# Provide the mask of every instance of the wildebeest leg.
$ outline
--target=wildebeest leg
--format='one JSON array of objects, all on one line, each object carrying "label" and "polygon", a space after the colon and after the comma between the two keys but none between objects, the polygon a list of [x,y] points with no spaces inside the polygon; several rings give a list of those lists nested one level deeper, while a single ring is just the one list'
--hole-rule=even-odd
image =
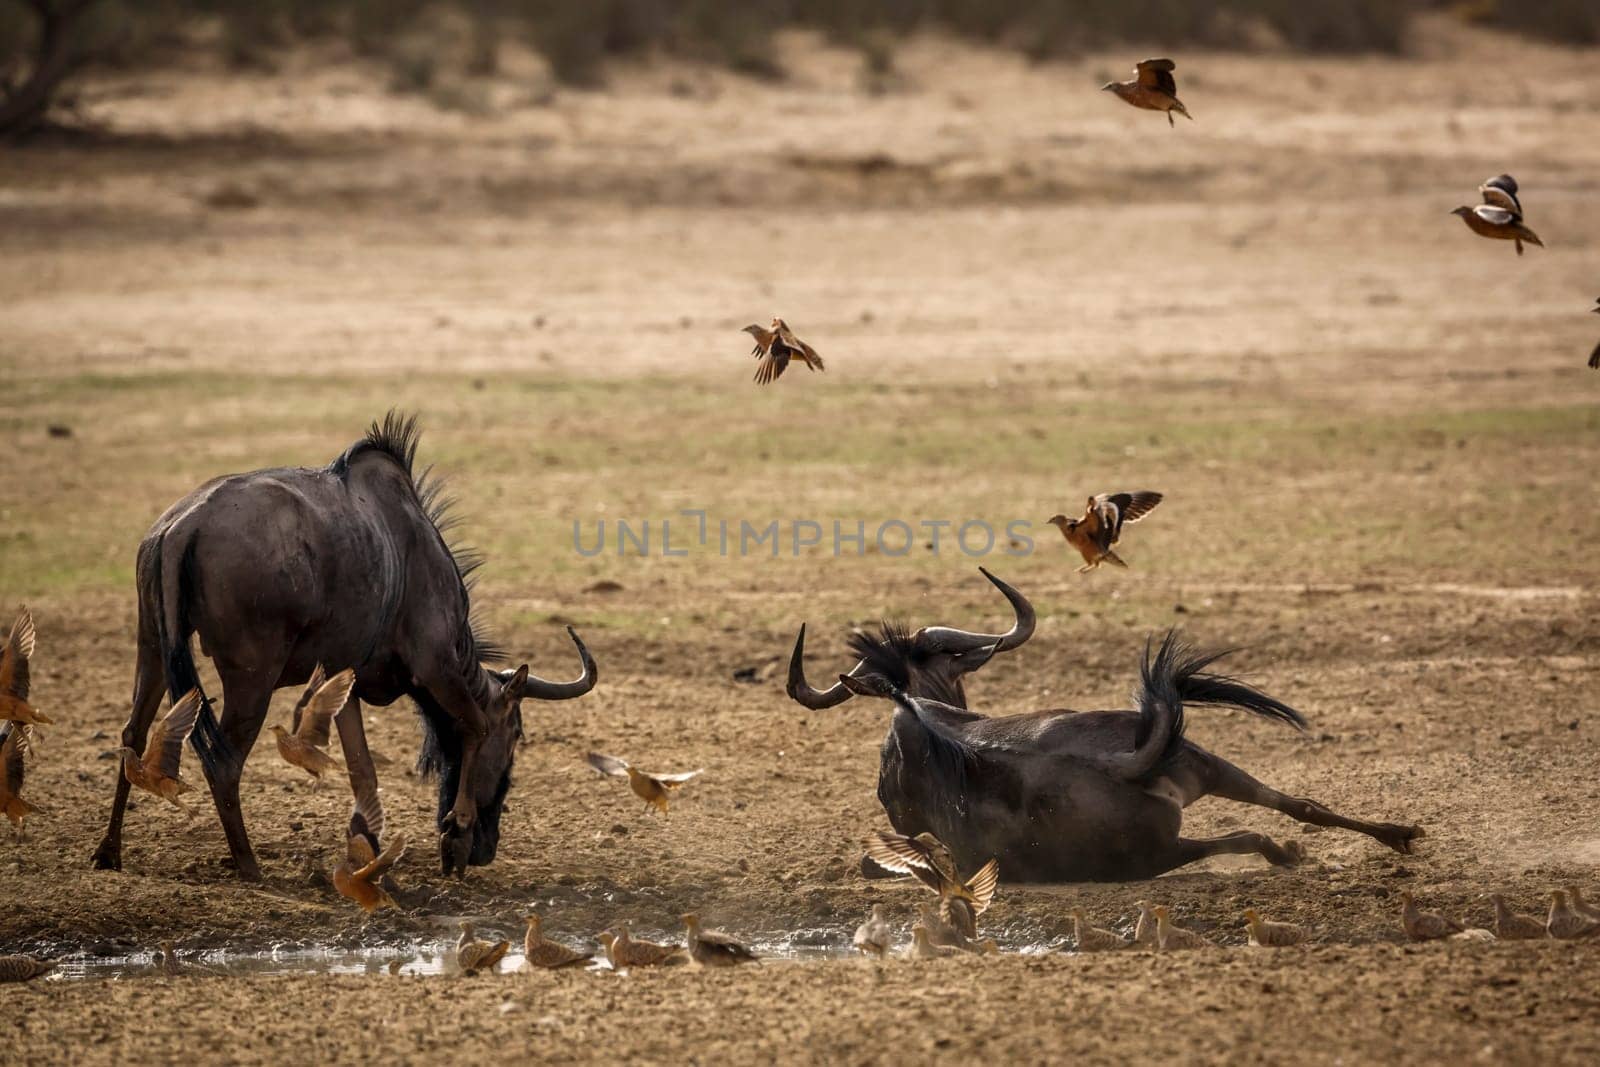
[{"label": "wildebeest leg", "polygon": [[1259,854],[1276,866],[1295,866],[1304,859],[1304,852],[1297,842],[1289,842],[1287,846],[1281,846],[1264,835],[1249,831],[1242,831],[1216,838],[1204,839],[1180,838],[1177,843],[1180,859],[1178,867],[1211,856],[1229,854]]},{"label": "wildebeest leg", "polygon": [[237,875],[244,881],[261,881],[261,872],[246,833],[239,796],[239,787],[244,763],[264,723],[278,669],[265,671],[223,673],[223,709],[218,728],[226,745],[211,769],[206,769],[207,779],[223,827]]},{"label": "wildebeest leg", "polygon": [[1414,825],[1368,822],[1345,817],[1312,800],[1289,796],[1263,784],[1227,761],[1211,756],[1212,766],[1206,782],[1208,794],[1231,800],[1271,808],[1304,823],[1344,828],[1365,834],[1398,852],[1410,854],[1414,840],[1424,836],[1422,829]]},{"label": "wildebeest leg", "polygon": [[[142,620],[131,712],[122,732],[121,744],[142,751],[166,687],[158,640],[153,632],[146,633]],[[130,787],[119,758],[116,763],[116,786],[112,812],[105,835],[93,855],[93,864],[96,869],[121,870],[120,849],[123,823]]]}]

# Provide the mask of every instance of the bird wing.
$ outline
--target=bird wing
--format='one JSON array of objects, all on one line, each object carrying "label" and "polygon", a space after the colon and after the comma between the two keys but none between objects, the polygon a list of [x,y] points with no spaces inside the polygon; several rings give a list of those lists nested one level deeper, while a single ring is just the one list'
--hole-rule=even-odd
[{"label": "bird wing", "polygon": [[384,874],[394,866],[405,854],[406,842],[404,834],[397,834],[376,858],[371,860],[355,872],[355,878],[365,881],[369,881]]},{"label": "bird wing", "polygon": [[626,761],[605,754],[594,752],[589,752],[586,757],[587,761],[592,768],[604,776],[627,778],[628,765]]},{"label": "bird wing", "polygon": [[300,739],[319,748],[325,748],[330,742],[330,728],[333,718],[347,703],[355,678],[354,669],[346,668],[320,684],[309,697],[302,696],[303,709],[296,732]]},{"label": "bird wing", "polygon": [[166,778],[178,778],[183,744],[194,729],[202,699],[200,691],[197,687],[184,695],[155,726],[146,746],[142,759],[145,766],[153,769]]},{"label": "bird wing", "polygon": [[291,732],[298,733],[303,711],[326,679],[325,670],[320,662],[315,665],[314,669],[293,709],[291,720]]},{"label": "bird wing", "polygon": [[1137,80],[1142,87],[1159,90],[1175,95],[1176,90],[1175,81],[1172,73],[1175,69],[1175,64],[1172,60],[1164,58],[1153,58],[1140,61],[1135,67]]},{"label": "bird wing", "polygon": [[703,769],[698,769],[693,771],[670,774],[653,774],[648,776],[659,782],[674,785],[686,782],[703,773]]},{"label": "bird wing", "polygon": [[1152,491],[1135,491],[1096,495],[1095,501],[1099,504],[1113,504],[1117,510],[1116,527],[1137,521],[1153,510],[1163,499],[1163,494]]},{"label": "bird wing", "polygon": [[752,323],[744,332],[752,334],[756,348],[755,354],[759,356],[768,353],[777,334],[773,331]]},{"label": "bird wing", "polygon": [[925,849],[919,842],[899,834],[880,831],[869,836],[864,842],[867,855],[880,866],[893,872],[912,875],[936,892],[943,892],[943,878]]},{"label": "bird wing", "polygon": [[973,898],[973,911],[975,915],[981,915],[987,910],[998,886],[998,859],[991,859],[968,880],[967,887]]},{"label": "bird wing", "polygon": [[1480,218],[1494,225],[1509,225],[1518,221],[1518,216],[1515,212],[1487,204],[1474,207],[1473,211]]},{"label": "bird wing", "polygon": [[764,385],[769,384],[782,375],[790,360],[792,350],[782,343],[775,343],[760,362],[754,376],[755,383]]},{"label": "bird wing", "polygon": [[1519,188],[1514,178],[1508,174],[1501,174],[1486,180],[1477,190],[1484,197],[1485,202],[1506,208],[1520,214],[1521,210],[1519,199],[1517,195]]},{"label": "bird wing", "polygon": [[[365,785],[356,792],[349,830],[351,837],[364,836],[369,847],[369,853],[374,852],[382,840],[385,831],[386,815],[375,784],[369,787]],[[371,854],[362,863],[370,862]]]},{"label": "bird wing", "polygon": [[6,794],[13,797],[20,795],[24,782],[24,756],[28,754],[31,728],[27,723],[12,723],[0,745],[0,771],[3,775]]},{"label": "bird wing", "polygon": [[373,846],[363,833],[354,833],[349,836],[347,842],[347,858],[351,867],[358,871],[363,870],[375,860],[376,854]]},{"label": "bird wing", "polygon": [[5,691],[22,700],[28,699],[30,689],[29,662],[35,647],[35,633],[29,609],[23,608],[12,626],[6,645],[0,651],[0,691]]},{"label": "bird wing", "polygon": [[1588,361],[1588,367],[1595,369],[1600,369],[1600,344],[1597,344]]},{"label": "bird wing", "polygon": [[808,343],[794,339],[798,349],[808,366],[818,370],[825,370],[823,360]]}]

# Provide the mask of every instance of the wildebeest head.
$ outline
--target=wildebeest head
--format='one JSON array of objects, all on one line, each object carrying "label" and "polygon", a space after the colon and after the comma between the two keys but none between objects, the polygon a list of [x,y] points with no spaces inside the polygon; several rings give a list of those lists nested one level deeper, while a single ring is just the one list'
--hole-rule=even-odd
[{"label": "wildebeest head", "polygon": [[[936,700],[962,708],[966,705],[962,676],[984,665],[994,653],[1017,648],[1031,637],[1035,626],[1035,613],[1025,596],[981,567],[980,571],[1009,600],[1015,615],[1014,626],[1005,634],[987,634],[944,627],[927,627],[908,635],[899,633],[893,646],[905,675],[897,684],[910,696]],[[853,693],[840,681],[823,691],[812,688],[807,682],[803,667],[805,630],[802,625],[790,662],[787,691],[795,701],[811,709],[826,709],[846,701]],[[864,657],[849,673],[855,677],[866,668]]]}]

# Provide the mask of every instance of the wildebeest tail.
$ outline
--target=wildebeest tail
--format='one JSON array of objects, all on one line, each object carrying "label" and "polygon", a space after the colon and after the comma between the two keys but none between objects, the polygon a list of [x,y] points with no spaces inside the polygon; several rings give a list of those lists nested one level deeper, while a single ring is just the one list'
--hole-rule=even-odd
[{"label": "wildebeest tail", "polygon": [[188,612],[194,592],[194,538],[169,529],[153,546],[150,558],[150,578],[159,592],[159,638],[169,699],[175,703],[191,690],[201,690],[201,703],[190,741],[208,777],[212,776],[225,754],[226,745],[209,698],[205,696],[191,648],[192,625]]}]

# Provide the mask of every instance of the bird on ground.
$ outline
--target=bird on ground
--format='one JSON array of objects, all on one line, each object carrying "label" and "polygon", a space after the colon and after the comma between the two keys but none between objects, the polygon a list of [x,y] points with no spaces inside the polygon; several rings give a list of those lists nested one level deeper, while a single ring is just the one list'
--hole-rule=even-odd
[{"label": "bird on ground", "polygon": [[1248,941],[1250,945],[1258,947],[1285,947],[1297,944],[1306,939],[1307,931],[1302,927],[1293,924],[1265,921],[1254,908],[1247,908],[1243,914],[1249,928]]},{"label": "bird on ground", "polygon": [[936,945],[930,940],[928,930],[920,922],[912,925],[912,944],[905,949],[905,957],[911,959],[929,959],[948,958],[957,955],[962,950],[949,946]]},{"label": "bird on ground", "polygon": [[751,333],[755,343],[752,354],[760,360],[754,379],[759,384],[770,384],[783,374],[791,359],[801,359],[811,371],[824,371],[825,367],[822,359],[811,346],[800,340],[783,320],[775,317],[769,329],[753,324],[744,328],[744,332]]},{"label": "bird on ground", "polygon": [[1122,82],[1109,82],[1102,86],[1102,91],[1111,91],[1118,97],[1134,107],[1166,113],[1170,126],[1176,126],[1171,113],[1175,111],[1192,120],[1192,116],[1178,99],[1174,74],[1175,62],[1167,58],[1150,58],[1136,63],[1134,80]]},{"label": "bird on ground", "polygon": [[526,929],[523,949],[528,969],[556,969],[589,964],[592,955],[570,948],[565,945],[545,939],[542,933],[542,917],[537,913],[531,913],[525,917]]},{"label": "bird on ground", "polygon": [[24,606],[10,629],[5,645],[0,647],[0,719],[30,724],[51,725],[53,720],[29,704],[30,688],[29,662],[34,653],[36,637],[30,611]]},{"label": "bird on ground", "polygon": [[457,942],[456,951],[457,964],[464,974],[474,974],[481,970],[492,971],[509,950],[511,943],[507,940],[489,942],[476,939],[474,923],[462,919],[459,925],[461,932]]},{"label": "bird on ground", "polygon": [[182,972],[182,967],[178,959],[173,943],[169,940],[164,940],[159,943],[160,953],[160,967],[163,975],[169,977],[178,977]]},{"label": "bird on ground", "polygon": [[0,955],[0,983],[17,982],[25,982],[49,974],[58,966],[54,961],[42,960],[23,954]]},{"label": "bird on ground", "polygon": [[192,786],[180,778],[180,767],[184,743],[194,729],[202,699],[200,690],[192,689],[176,702],[162,719],[156,723],[147,741],[143,755],[129,745],[119,748],[125,778],[130,784],[167,800],[192,819],[194,813],[176,797],[193,790]]},{"label": "bird on ground", "polygon": [[341,766],[326,750],[331,740],[330,728],[335,716],[347,703],[355,678],[355,671],[348,668],[325,680],[323,665],[318,663],[294,709],[290,729],[276,724],[272,726],[279,754],[285,761],[306,771],[319,785],[323,773]]},{"label": "bird on ground", "polygon": [[683,965],[690,961],[690,956],[684,947],[648,941],[633,940],[627,923],[615,930],[602,932],[600,938],[608,960],[615,970],[630,967]]},{"label": "bird on ground", "polygon": [[890,832],[879,831],[868,837],[865,843],[868,857],[886,870],[912,875],[940,896],[939,915],[969,939],[976,936],[976,918],[984,913],[990,905],[998,884],[998,861],[992,858],[965,882],[960,878],[952,853],[934,834],[924,832],[913,838]]},{"label": "bird on ground", "polygon": [[1461,922],[1436,913],[1424,912],[1419,909],[1412,893],[1404,889],[1400,894],[1402,902],[1402,923],[1404,931],[1411,940],[1419,942],[1444,938],[1467,929]]},{"label": "bird on ground", "polygon": [[368,787],[357,793],[347,839],[345,859],[334,869],[333,882],[338,893],[358,904],[368,915],[384,907],[398,908],[398,904],[380,883],[381,878],[404,856],[406,841],[403,834],[396,834],[386,847],[381,846],[385,825],[385,814],[375,787]]},{"label": "bird on ground", "polygon": [[868,918],[855,931],[852,944],[855,949],[867,955],[871,955],[881,959],[885,956],[892,943],[892,931],[884,915],[884,906],[880,903],[874,903]]},{"label": "bird on ground", "polygon": [[[1588,366],[1593,369],[1600,369],[1600,343],[1597,344],[1588,360]],[[1600,297],[1596,301],[1597,306],[1592,311],[1597,314],[1600,314]]]},{"label": "bird on ground", "polygon": [[1146,900],[1138,900],[1135,906],[1140,910],[1136,923],[1133,938],[1134,945],[1143,948],[1157,948],[1157,923],[1152,906]]},{"label": "bird on ground", "polygon": [[1508,174],[1502,174],[1487,180],[1479,189],[1483,202],[1476,206],[1459,206],[1451,213],[1460,216],[1474,233],[1487,238],[1513,240],[1518,256],[1524,254],[1523,242],[1545,247],[1538,236],[1524,224],[1522,207],[1517,195],[1518,186],[1514,178]]},{"label": "bird on ground", "polygon": [[1520,914],[1512,910],[1501,894],[1496,893],[1489,896],[1494,908],[1494,932],[1501,940],[1545,939],[1548,935],[1543,922],[1531,916]]},{"label": "bird on ground", "polygon": [[633,792],[645,802],[647,813],[654,809],[667,815],[669,795],[686,782],[704,772],[700,769],[674,774],[648,774],[633,767],[624,760],[597,752],[588,752],[587,761],[591,767],[604,776],[627,779]]},{"label": "bird on ground", "polygon": [[930,941],[935,945],[956,948],[965,951],[971,951],[973,943],[957,926],[941,917],[939,903],[925,902],[917,906],[918,914],[922,925],[927,929]]},{"label": "bird on ground", "polygon": [[1488,929],[1478,928],[1468,928],[1449,936],[1448,940],[1456,941],[1493,942],[1497,939],[1494,933]]},{"label": "bird on ground", "polygon": [[1128,566],[1111,547],[1119,541],[1124,525],[1141,520],[1163,500],[1163,494],[1151,491],[1104,493],[1088,498],[1083,518],[1069,519],[1063,514],[1054,515],[1048,520],[1081,555],[1085,562],[1078,573],[1087,572],[1108,561],[1120,567]]},{"label": "bird on ground", "polygon": [[1600,910],[1593,907],[1586,902],[1579,887],[1573,885],[1563,887],[1574,910],[1587,917],[1600,921]]},{"label": "bird on ground", "polygon": [[1071,912],[1074,924],[1075,951],[1080,953],[1108,951],[1131,947],[1134,942],[1113,931],[1092,926],[1088,921],[1082,908],[1074,907]]},{"label": "bird on ground", "polygon": [[1551,938],[1566,940],[1591,937],[1600,933],[1600,921],[1580,913],[1572,907],[1565,890],[1557,889],[1550,892],[1551,904],[1545,928]]},{"label": "bird on ground", "polygon": [[32,756],[31,741],[33,727],[30,723],[7,722],[4,732],[0,734],[0,810],[10,820],[19,843],[25,839],[23,821],[26,816],[36,811],[36,807],[21,797],[25,774],[25,759]]},{"label": "bird on ground", "polygon": [[1176,926],[1170,920],[1169,908],[1159,905],[1152,909],[1157,923],[1157,946],[1161,952],[1211,948],[1215,947],[1211,941],[1198,934]]},{"label": "bird on ground", "polygon": [[680,917],[686,928],[686,942],[690,956],[699,965],[707,967],[729,967],[744,963],[758,962],[759,958],[749,947],[730,935],[720,931],[701,929],[699,915],[691,912]]}]

